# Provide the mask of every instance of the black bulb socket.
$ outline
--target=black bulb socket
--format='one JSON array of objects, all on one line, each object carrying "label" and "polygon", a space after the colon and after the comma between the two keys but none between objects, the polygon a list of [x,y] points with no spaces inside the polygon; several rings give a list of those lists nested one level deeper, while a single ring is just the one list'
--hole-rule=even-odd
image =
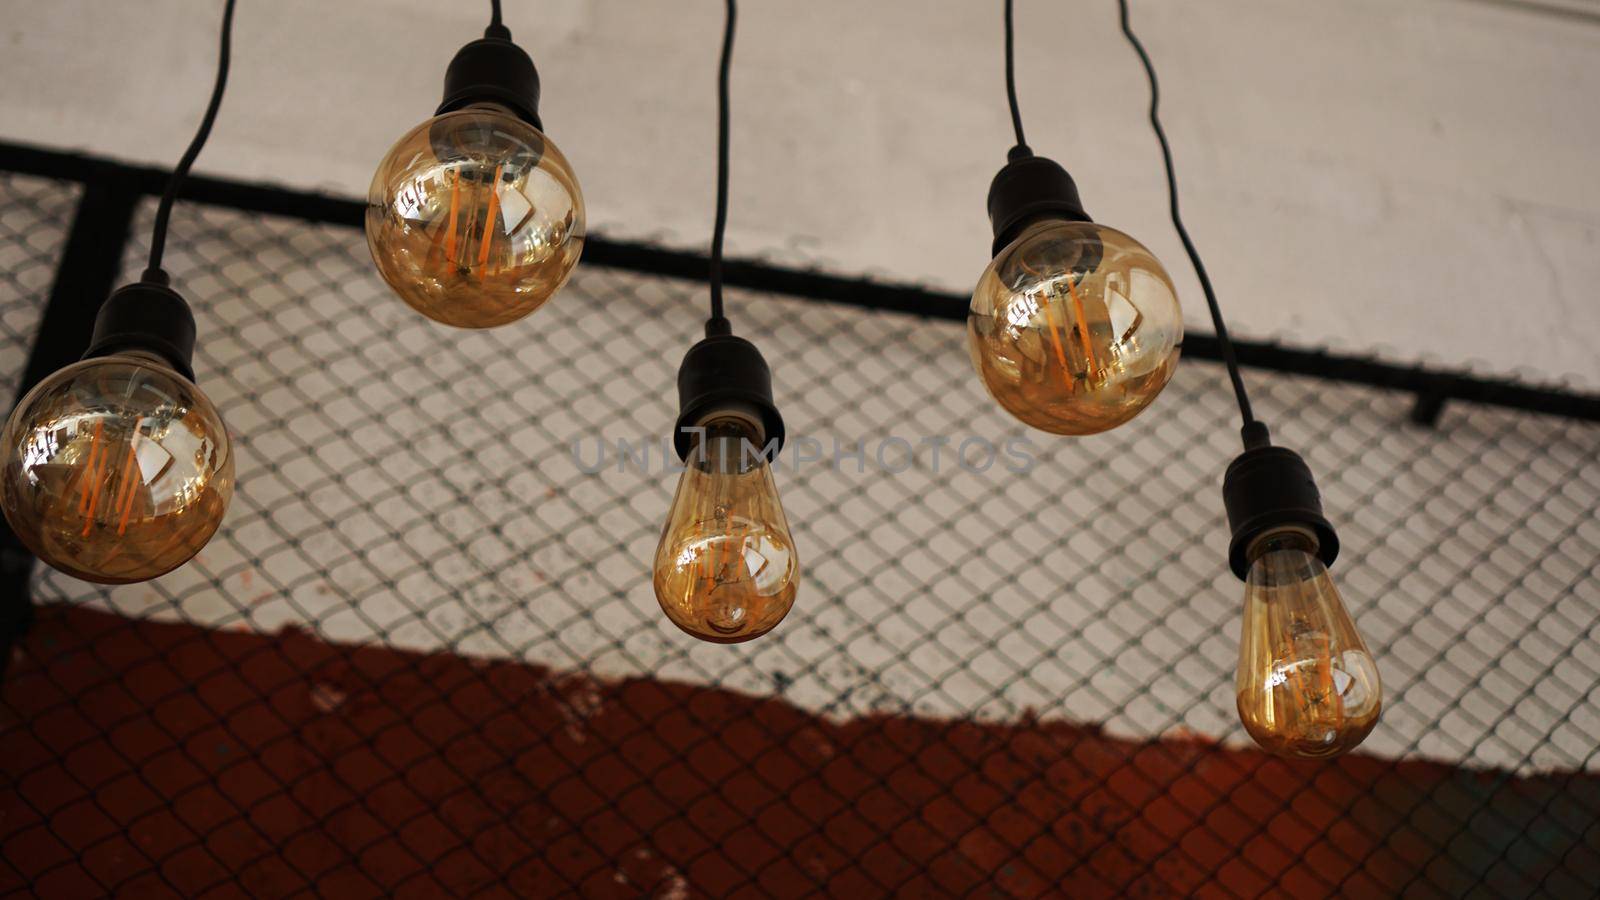
[{"label": "black bulb socket", "polygon": [[774,461],[784,442],[784,423],[773,401],[770,367],[752,342],[730,334],[711,334],[694,345],[685,356],[678,372],[680,412],[675,425],[674,446],[681,460],[688,461],[695,448],[695,430],[718,418],[735,417],[748,421],[759,431],[758,438],[764,449],[768,447],[767,461]]},{"label": "black bulb socket", "polygon": [[1257,540],[1272,532],[1289,529],[1303,530],[1314,536],[1317,544],[1316,554],[1325,565],[1331,565],[1339,552],[1339,540],[1330,522],[1323,516],[1319,493],[1309,466],[1298,454],[1285,448],[1273,446],[1259,446],[1248,450],[1233,460],[1226,471],[1223,484],[1224,502],[1231,531],[1229,562],[1234,573],[1242,580],[1246,579],[1250,565],[1249,552]]},{"label": "black bulb socket", "polygon": [[134,352],[153,354],[163,360],[187,380],[194,382],[192,361],[196,338],[196,323],[188,304],[179,294],[166,285],[150,280],[142,280],[117,289],[102,305],[96,317],[90,344],[84,359]]},{"label": "black bulb socket", "polygon": [[988,194],[987,205],[994,236],[991,255],[997,255],[1029,226],[1041,220],[1052,219],[1079,222],[1093,222],[1083,207],[1074,180],[1062,166],[1050,159],[1034,155],[1023,146],[1011,150],[1008,162],[993,179]]},{"label": "black bulb socket", "polygon": [[502,30],[466,44],[453,58],[446,71],[443,100],[434,115],[440,115],[479,103],[494,103],[505,107],[542,132],[543,128],[538,112],[540,89],[539,77],[531,57],[509,37],[509,31]]}]

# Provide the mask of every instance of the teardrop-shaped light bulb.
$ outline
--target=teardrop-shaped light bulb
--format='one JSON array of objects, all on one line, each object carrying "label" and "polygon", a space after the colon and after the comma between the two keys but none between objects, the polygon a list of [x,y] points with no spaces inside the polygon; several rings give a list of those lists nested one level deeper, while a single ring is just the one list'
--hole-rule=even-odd
[{"label": "teardrop-shaped light bulb", "polygon": [[653,583],[658,600],[668,619],[690,635],[714,643],[738,643],[758,637],[773,629],[792,608],[799,583],[799,562],[773,478],[755,429],[743,419],[728,417],[709,422],[680,479],[654,561]]},{"label": "teardrop-shaped light bulb", "polygon": [[1263,749],[1282,757],[1310,759],[1335,757],[1359,745],[1375,726],[1382,708],[1382,691],[1377,666],[1344,606],[1324,564],[1315,556],[1316,542],[1306,531],[1288,529],[1263,536],[1252,549],[1236,683],[1237,707],[1246,730]]}]

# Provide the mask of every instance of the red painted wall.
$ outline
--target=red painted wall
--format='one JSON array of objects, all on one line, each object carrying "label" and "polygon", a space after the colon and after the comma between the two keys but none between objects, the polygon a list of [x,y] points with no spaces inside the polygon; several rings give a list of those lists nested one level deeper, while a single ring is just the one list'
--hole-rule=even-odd
[{"label": "red painted wall", "polygon": [[1031,722],[1002,725],[880,716],[835,723],[776,700],[643,679],[609,683],[514,663],[331,645],[294,631],[268,636],[135,621],[81,609],[45,608],[5,680],[1,769],[13,787],[0,810],[1,885],[32,885],[41,897],[138,896],[541,896],[580,890],[591,896],[799,896],[823,888],[832,896],[939,895],[985,889],[990,896],[1325,895],[1337,889],[1368,896],[1418,889],[1458,893],[1481,881],[1500,894],[1600,884],[1600,778],[1570,773],[1531,778],[1353,756],[1331,764],[1294,765],[1192,739],[1129,743],[1084,726]]}]

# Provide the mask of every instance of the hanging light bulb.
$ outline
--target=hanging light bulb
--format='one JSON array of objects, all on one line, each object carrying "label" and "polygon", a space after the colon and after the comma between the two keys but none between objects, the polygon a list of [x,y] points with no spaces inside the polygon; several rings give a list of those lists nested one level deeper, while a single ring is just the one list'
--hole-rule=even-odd
[{"label": "hanging light bulb", "polygon": [[715,316],[707,326],[708,336],[688,351],[678,373],[680,408],[674,445],[685,464],[654,559],[653,582],[658,601],[670,621],[694,637],[717,643],[740,643],[764,635],[782,620],[795,602],[799,579],[799,561],[769,465],[781,448],[785,428],[772,399],[770,369],[753,343],[728,333],[726,319]]},{"label": "hanging light bulb", "polygon": [[737,15],[736,0],[725,0],[726,16],[719,77],[719,123],[716,213],[709,264],[710,313],[703,338],[688,351],[678,371],[680,410],[674,434],[675,448],[685,464],[654,559],[653,584],[658,601],[670,621],[692,636],[715,643],[736,643],[759,637],[774,628],[792,608],[798,590],[799,562],[770,469],[784,441],[784,424],[773,401],[770,369],[755,344],[733,335],[722,307],[722,257],[727,218],[729,159],[729,81]]},{"label": "hanging light bulb", "polygon": [[538,114],[539,80],[532,61],[499,22],[498,5],[485,37],[464,46],[447,68],[444,99],[434,116],[401,138],[379,164],[369,191],[365,228],[371,254],[382,277],[405,302],[432,320],[459,327],[488,328],[515,321],[538,309],[564,285],[578,261],[585,238],[585,215],[581,189],[565,158],[543,132]]},{"label": "hanging light bulb", "polygon": [[219,528],[233,491],[234,465],[228,432],[211,401],[195,384],[191,365],[196,336],[195,320],[186,301],[171,288],[161,265],[170,216],[180,186],[205,143],[219,111],[230,65],[232,24],[236,0],[224,0],[216,79],[199,127],[167,183],[156,211],[147,266],[139,281],[116,290],[100,307],[85,357],[39,381],[13,409],[0,436],[0,509],[19,540],[42,561],[72,576],[112,585],[147,580],[171,571],[194,557]]},{"label": "hanging light bulb", "polygon": [[1261,747],[1283,757],[1313,759],[1337,756],[1360,744],[1376,725],[1382,707],[1381,684],[1376,664],[1344,606],[1326,567],[1338,553],[1338,538],[1321,512],[1320,498],[1306,463],[1293,451],[1268,445],[1266,428],[1254,422],[1244,430],[1249,448],[1229,466],[1224,482],[1224,497],[1233,534],[1229,555],[1233,571],[1247,583],[1236,683],[1237,708],[1246,730]]},{"label": "hanging light bulb", "polygon": [[974,290],[968,317],[968,345],[973,364],[988,392],[1001,407],[1027,425],[1055,434],[1084,435],[1110,430],[1134,417],[1154,400],[1170,379],[1178,361],[1183,333],[1182,315],[1170,277],[1151,252],[1127,234],[1093,222],[1083,208],[1073,178],[1055,161],[1033,155],[1025,140],[1015,85],[1013,3],[1004,4],[1006,87],[1016,142],[988,191],[988,210],[993,230],[992,259]]},{"label": "hanging light bulb", "polygon": [[5,462],[0,472],[0,507],[14,532],[27,548],[50,566],[84,580],[112,584],[147,580],[169,572],[191,559],[212,537],[222,520],[233,490],[234,464],[228,432],[212,403],[194,383],[189,366],[195,338],[194,320],[184,300],[165,286],[145,281],[121,288],[101,306],[87,358],[51,374],[32,389],[14,409],[0,438]]},{"label": "hanging light bulb", "polygon": [[[1159,117],[1159,83],[1153,62],[1132,28],[1128,0],[1118,0],[1120,30],[1141,62],[1150,86],[1149,120],[1161,150],[1168,189],[1171,218],[1200,283],[1243,423],[1240,433],[1245,450],[1229,465],[1223,480],[1223,497],[1231,532],[1229,566],[1247,586],[1236,681],[1237,708],[1247,732],[1266,751],[1289,758],[1313,759],[1337,756],[1360,744],[1375,726],[1382,709],[1381,684],[1375,662],[1349,616],[1327,570],[1339,551],[1338,536],[1324,515],[1311,469],[1297,453],[1271,444],[1268,427],[1255,418],[1221,308],[1202,259],[1182,220],[1173,155]],[[1006,0],[1009,57],[1011,0]]]},{"label": "hanging light bulb", "polygon": [[763,446],[763,429],[756,420],[729,410],[718,410],[695,434],[655,557],[653,575],[655,594],[668,619],[686,632],[703,640],[721,643],[743,642],[767,633],[783,619],[795,602],[799,572],[798,558]]},{"label": "hanging light bulb", "polygon": [[995,233],[994,256],[974,291],[968,318],[969,353],[988,392],[1002,407],[1026,424],[1058,435],[1084,435],[1104,431],[1128,421],[1151,403],[1171,378],[1178,361],[1183,331],[1181,312],[1172,283],[1157,258],[1139,242],[1117,230],[1093,223],[1082,209],[1072,178],[1057,163],[1022,151],[995,177],[988,203]]}]

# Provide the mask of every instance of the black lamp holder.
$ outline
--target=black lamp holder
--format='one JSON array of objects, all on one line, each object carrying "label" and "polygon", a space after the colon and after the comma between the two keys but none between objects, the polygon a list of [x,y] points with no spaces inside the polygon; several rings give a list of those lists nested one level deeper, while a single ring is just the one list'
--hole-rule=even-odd
[{"label": "black lamp holder", "polygon": [[146,273],[144,279],[117,289],[101,306],[96,318],[90,345],[83,358],[103,357],[128,352],[142,352],[158,356],[189,381],[194,381],[192,361],[196,338],[196,324],[188,303],[166,284],[163,275]]},{"label": "black lamp holder", "polygon": [[449,64],[445,75],[444,98],[434,114],[438,115],[465,108],[476,103],[490,102],[505,106],[542,133],[543,127],[538,114],[540,83],[532,58],[512,40],[509,30],[499,25],[490,25],[483,38],[471,42],[462,47]]},{"label": "black lamp holder", "polygon": [[996,255],[1028,226],[1043,219],[1089,222],[1093,221],[1083,208],[1074,180],[1062,166],[1048,158],[1034,155],[1027,147],[1018,144],[1008,153],[1008,162],[993,179],[988,194],[987,204],[994,235],[992,255]]},{"label": "black lamp holder", "polygon": [[674,445],[680,459],[687,461],[695,448],[694,430],[719,417],[734,416],[747,420],[757,427],[760,444],[772,447],[768,462],[774,461],[785,439],[784,424],[773,400],[770,368],[754,344],[730,333],[712,333],[691,347],[684,358],[678,373],[680,412],[675,426]]},{"label": "black lamp holder", "polygon": [[1316,554],[1325,565],[1331,565],[1339,552],[1338,537],[1330,522],[1323,516],[1319,493],[1310,469],[1301,456],[1286,448],[1273,446],[1269,443],[1265,427],[1257,422],[1245,427],[1247,449],[1230,463],[1224,476],[1223,497],[1231,532],[1229,563],[1236,576],[1244,581],[1250,566],[1249,551],[1257,540],[1272,532],[1287,529],[1301,529],[1313,535],[1317,544]]}]

